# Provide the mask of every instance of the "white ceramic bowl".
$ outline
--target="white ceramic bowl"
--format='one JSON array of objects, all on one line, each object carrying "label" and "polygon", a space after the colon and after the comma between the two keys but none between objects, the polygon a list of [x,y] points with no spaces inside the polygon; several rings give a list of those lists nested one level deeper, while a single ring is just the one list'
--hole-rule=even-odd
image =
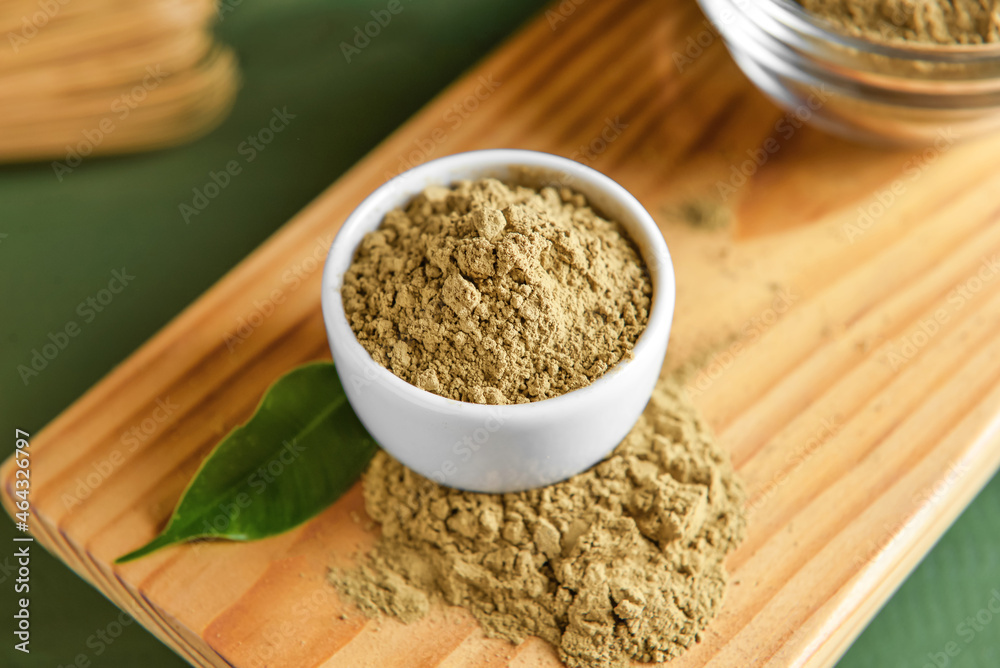
[{"label": "white ceramic bowl", "polygon": [[[330,347],[349,401],[368,431],[383,448],[410,468],[445,485],[473,491],[504,492],[534,488],[560,481],[592,466],[610,452],[631,429],[649,399],[661,369],[667,345],[675,301],[675,278],[666,243],[650,215],[628,191],[603,174],[569,159],[534,151],[497,149],[458,154],[428,162],[391,179],[369,195],[347,219],[331,246],[324,270],[321,301]],[[459,180],[489,177],[535,186],[551,184],[565,185],[585,195],[598,212],[623,224],[646,261],[654,288],[649,323],[635,345],[632,358],[620,363],[590,385],[557,397],[526,404],[487,406],[448,399],[413,386],[376,363],[358,341],[347,320],[341,298],[342,279],[364,234],[377,228],[391,209],[402,207],[429,185],[450,185]]]}]

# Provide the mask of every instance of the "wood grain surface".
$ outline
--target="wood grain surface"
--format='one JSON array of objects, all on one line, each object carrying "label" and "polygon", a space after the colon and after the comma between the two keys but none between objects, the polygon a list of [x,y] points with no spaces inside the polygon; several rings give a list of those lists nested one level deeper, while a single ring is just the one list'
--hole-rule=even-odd
[{"label": "wood grain surface", "polygon": [[[749,539],[728,561],[734,579],[723,610],[698,645],[672,666],[830,666],[1000,464],[1000,137],[958,145],[945,138],[932,150],[890,150],[854,146],[812,130],[768,102],[744,79],[690,0],[589,1],[544,13],[407,123],[239,266],[32,440],[32,528],[37,539],[194,665],[258,668],[558,666],[553,651],[538,639],[517,646],[484,638],[473,619],[459,609],[440,610],[410,627],[390,620],[370,621],[340,601],[324,580],[330,564],[344,564],[371,542],[358,486],[318,518],[287,534],[251,544],[202,543],[172,548],[118,568],[110,562],[157,534],[199,463],[223,434],[248,417],[270,381],[302,361],[328,357],[318,298],[323,257],[339,225],[358,202],[391,174],[434,157],[478,147],[524,147],[567,155],[606,172],[634,193],[658,220],[676,262],[678,300],[667,365],[691,367],[690,393],[730,451],[751,492]],[[691,212],[722,203],[730,223],[711,229],[690,224]],[[12,510],[13,470],[9,460],[2,471],[5,507]],[[679,69],[674,53],[692,57]]]}]

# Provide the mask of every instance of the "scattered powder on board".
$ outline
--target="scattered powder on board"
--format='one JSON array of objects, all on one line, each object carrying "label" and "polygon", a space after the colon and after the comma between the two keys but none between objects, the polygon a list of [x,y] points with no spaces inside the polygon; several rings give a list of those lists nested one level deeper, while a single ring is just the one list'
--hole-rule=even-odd
[{"label": "scattered powder on board", "polygon": [[729,227],[731,223],[731,212],[724,204],[713,198],[704,197],[689,199],[663,209],[663,213],[670,219],[681,221],[694,228],[710,231],[720,230]]},{"label": "scattered powder on board", "polygon": [[429,187],[405,208],[389,212],[379,229],[366,235],[344,279],[342,294],[346,314],[360,342],[378,363],[417,387],[457,400],[493,404],[524,403],[556,396],[587,385],[630,354],[648,319],[652,289],[645,264],[619,223],[602,218],[588,206],[584,197],[567,188],[508,186],[495,179],[459,182],[454,188]]},{"label": "scattered powder on board", "polygon": [[833,23],[851,35],[876,41],[889,42],[897,41],[946,45],[1000,43],[1000,4],[992,0],[797,0],[807,11]]},{"label": "scattered powder on board", "polygon": [[377,454],[363,480],[367,512],[382,528],[376,544],[355,569],[332,569],[331,582],[369,616],[390,615],[408,623],[423,617],[436,602],[468,608],[490,636],[521,642],[533,634],[551,642],[570,668],[628,666],[630,660],[665,661],[686,651],[720,608],[727,580],[723,559],[742,540],[745,524],[742,489],[729,462],[674,380],[662,381],[635,427],[611,455],[591,469],[568,480],[542,489],[510,494],[478,494],[443,487],[411,471],[383,452]]}]

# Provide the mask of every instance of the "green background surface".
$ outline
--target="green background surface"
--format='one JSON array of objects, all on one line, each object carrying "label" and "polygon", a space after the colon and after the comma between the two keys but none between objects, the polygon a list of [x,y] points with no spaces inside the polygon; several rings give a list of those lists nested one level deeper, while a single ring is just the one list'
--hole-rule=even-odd
[{"label": "green background surface", "polygon": [[[429,99],[541,8],[539,0],[484,0],[468,5],[432,0],[411,3],[349,64],[337,46],[385,2],[358,0],[334,4],[313,0],[234,3],[217,32],[237,50],[245,80],[233,113],[219,130],[186,147],[130,157],[88,160],[60,183],[48,164],[0,167],[0,408],[4,438],[0,454],[12,451],[15,426],[35,433],[184,308]],[[894,668],[945,665],[944,649],[954,640],[961,653],[946,664],[963,668],[1000,666],[1000,615],[981,626],[960,626],[986,607],[995,590],[1000,597],[1000,480],[996,477],[887,605],[841,662],[840,666]],[[38,547],[31,563],[32,654],[13,651],[14,525],[0,519],[0,624],[3,665],[21,668],[70,666],[81,653],[91,666],[160,668],[187,665],[135,623],[108,643],[117,630],[118,609]],[[241,141],[266,125],[276,107],[296,116],[287,128],[188,225],[177,209],[233,158]],[[72,319],[83,331],[26,386],[16,369]],[[114,269],[136,276],[129,286],[88,323],[76,309],[105,286]]]}]

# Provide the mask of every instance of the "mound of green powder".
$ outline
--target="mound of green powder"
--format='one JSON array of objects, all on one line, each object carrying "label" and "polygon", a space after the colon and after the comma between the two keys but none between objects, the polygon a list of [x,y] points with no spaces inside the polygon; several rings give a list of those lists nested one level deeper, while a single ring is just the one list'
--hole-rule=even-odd
[{"label": "mound of green powder", "polygon": [[375,361],[416,387],[456,400],[484,404],[512,404],[543,400],[585,387],[630,355],[648,320],[653,290],[644,261],[621,225],[596,213],[582,195],[568,188],[544,187],[538,190],[492,179],[459,182],[450,187],[430,186],[403,208],[389,212],[378,229],[365,236],[345,277],[341,292],[346,316],[356,336]]},{"label": "mound of green powder", "polygon": [[382,526],[375,548],[353,570],[333,569],[330,581],[369,616],[390,615],[408,623],[422,617],[433,604],[444,603],[468,608],[489,635],[519,643],[533,634],[555,645],[562,660],[571,668],[628,666],[631,660],[663,662],[686,651],[720,608],[728,579],[722,561],[744,535],[743,492],[728,459],[674,381],[662,381],[635,427],[611,455],[593,468],[566,481],[542,489],[508,494],[479,494],[446,488],[413,472],[383,452],[377,455],[363,479],[367,513]]}]

